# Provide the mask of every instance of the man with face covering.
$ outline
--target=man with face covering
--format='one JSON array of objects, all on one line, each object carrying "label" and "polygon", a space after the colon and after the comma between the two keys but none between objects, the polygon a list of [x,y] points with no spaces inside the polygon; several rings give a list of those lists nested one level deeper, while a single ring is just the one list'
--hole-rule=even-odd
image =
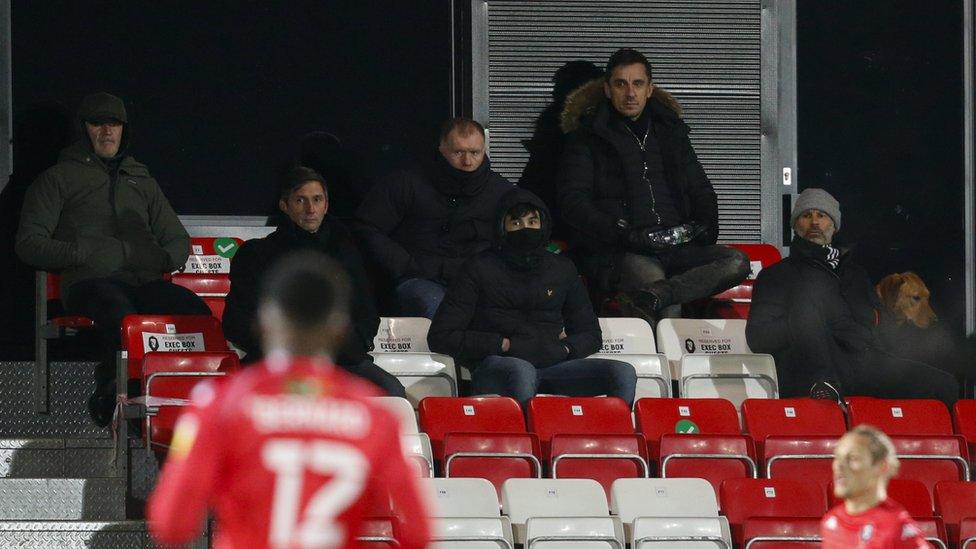
[{"label": "man with face covering", "polygon": [[446,286],[452,282],[460,266],[470,257],[491,246],[491,226],[498,199],[513,185],[491,169],[489,159],[485,153],[485,130],[478,122],[465,118],[453,118],[442,125],[438,150],[431,160],[419,168],[396,173],[372,189],[357,211],[357,234],[367,255],[382,268],[395,285],[401,315],[431,318],[442,300]]},{"label": "man with face covering", "polygon": [[633,403],[637,374],[631,365],[619,361],[585,358],[600,349],[602,336],[599,324],[581,279],[572,261],[547,250],[552,221],[545,205],[532,193],[516,187],[501,198],[494,226],[495,242],[493,247],[473,258],[463,266],[433,319],[427,340],[432,350],[450,355],[472,369],[472,386],[474,394],[498,394],[512,397],[524,404],[538,392],[575,396],[608,395]]}]

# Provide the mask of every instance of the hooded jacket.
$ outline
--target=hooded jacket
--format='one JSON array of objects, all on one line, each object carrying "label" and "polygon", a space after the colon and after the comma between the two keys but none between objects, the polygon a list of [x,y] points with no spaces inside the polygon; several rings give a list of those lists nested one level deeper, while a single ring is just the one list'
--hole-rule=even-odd
[{"label": "hooded jacket", "polygon": [[873,345],[875,340],[874,327],[878,299],[867,273],[853,260],[852,251],[842,254],[837,269],[832,268],[822,259],[822,247],[795,236],[790,246],[791,255],[776,264],[761,271],[756,281],[746,331],[747,342],[752,351],[772,354],[775,360],[781,396],[806,395],[813,383],[822,379],[831,379],[850,384],[857,373],[860,354]]},{"label": "hooded jacket", "polygon": [[248,361],[262,356],[260,341],[253,329],[256,320],[261,280],[279,259],[291,252],[308,249],[319,251],[340,263],[349,276],[351,285],[350,330],[335,359],[337,364],[348,365],[358,364],[367,358],[367,353],[373,349],[373,341],[379,325],[379,319],[368,284],[362,257],[354,244],[347,228],[331,215],[326,215],[318,231],[311,234],[286,218],[276,230],[265,238],[247,240],[235,254],[230,271],[231,286],[222,320],[224,332],[229,340],[249,354]]},{"label": "hooded jacket", "polygon": [[[512,356],[526,360],[540,369],[565,360],[586,357],[598,350],[602,341],[602,333],[585,288],[573,262],[564,256],[550,253],[541,245],[532,262],[513,261],[504,243],[505,236],[504,217],[514,205],[527,202],[540,211],[545,243],[550,233],[552,222],[548,209],[534,194],[516,187],[500,199],[492,227],[494,239],[492,248],[474,257],[463,266],[434,317],[428,336],[428,344],[433,351],[447,354],[464,364],[476,367],[479,361],[490,355]],[[502,353],[502,339],[510,338],[510,351]],[[566,337],[559,339],[564,328]]]},{"label": "hooded jacket", "polygon": [[492,240],[491,228],[499,198],[512,187],[511,183],[491,170],[488,156],[476,172],[468,173],[455,169],[437,152],[435,158],[422,168],[397,173],[372,189],[357,211],[357,224],[354,229],[366,252],[396,284],[411,278],[422,278],[447,285],[451,282],[462,263],[470,257],[490,247]]},{"label": "hooded jacket", "polygon": [[[643,152],[635,135],[605,97],[603,89],[603,78],[598,78],[579,88],[569,96],[561,116],[561,129],[568,134],[558,177],[560,206],[564,220],[575,229],[579,246],[588,253],[605,252],[621,246],[618,220],[624,219],[631,228],[654,226],[668,227],[694,221],[708,228],[709,237],[698,243],[713,244],[718,236],[718,218],[717,197],[691,145],[688,125],[679,117],[681,109],[675,98],[657,86],[644,108],[650,123]],[[645,164],[650,186],[642,179]]]},{"label": "hooded jacket", "polygon": [[69,296],[73,284],[86,279],[109,277],[135,285],[160,279],[163,273],[172,271],[184,265],[189,253],[189,236],[147,167],[130,156],[122,156],[115,171],[93,152],[89,140],[85,138],[61,151],[57,164],[45,171],[31,184],[26,193],[16,240],[16,252],[23,261],[37,268],[62,272],[62,292]]}]

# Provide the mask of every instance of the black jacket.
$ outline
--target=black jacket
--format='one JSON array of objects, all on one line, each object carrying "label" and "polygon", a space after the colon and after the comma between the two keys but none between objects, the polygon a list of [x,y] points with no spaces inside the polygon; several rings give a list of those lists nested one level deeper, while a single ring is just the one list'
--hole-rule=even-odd
[{"label": "black jacket", "polygon": [[366,251],[396,284],[410,278],[422,278],[448,285],[460,266],[466,259],[490,247],[492,240],[491,228],[499,197],[513,187],[511,183],[491,170],[487,156],[477,172],[466,174],[453,169],[438,152],[435,159],[422,168],[398,173],[373,188],[358,209],[356,232]]},{"label": "black jacket", "polygon": [[774,355],[782,396],[806,395],[812,384],[822,378],[851,383],[857,373],[861,353],[875,345],[874,329],[878,299],[866,271],[854,262],[850,252],[842,255],[837,269],[831,269],[819,256],[820,246],[795,236],[792,243],[790,256],[778,263],[761,271],[755,283],[751,308],[746,328],[747,341],[752,351]]},{"label": "black jacket", "polygon": [[351,316],[351,329],[336,357],[336,363],[346,365],[358,364],[367,358],[367,352],[372,350],[379,322],[361,255],[353,243],[350,233],[341,222],[327,214],[318,232],[310,233],[285,218],[282,225],[265,238],[249,240],[242,245],[232,260],[230,274],[231,286],[222,320],[225,336],[238,347],[248,352],[248,360],[261,357],[263,351],[254,328],[261,284],[264,276],[277,261],[290,252],[302,249],[311,249],[320,251],[340,263],[349,276],[352,287]]},{"label": "black jacket", "polygon": [[[525,203],[536,205],[542,213],[543,229],[547,238],[551,227],[551,219],[545,206],[533,193],[516,188],[505,195],[500,202],[494,224],[495,244],[491,249],[476,256],[464,265],[449,289],[434,318],[428,336],[428,344],[433,351],[447,354],[464,364],[476,366],[478,361],[490,355],[503,355],[521,358],[541,368],[569,359],[586,357],[600,349],[602,338],[601,330],[581,279],[572,261],[565,257],[548,252],[541,247],[532,267],[517,267],[507,259],[502,245],[504,215],[514,204]],[[501,351],[502,339],[510,338],[510,349],[506,354]],[[567,338],[559,339],[564,327]]]},{"label": "black jacket", "polygon": [[[558,176],[561,212],[566,222],[575,229],[579,246],[588,253],[608,252],[622,246],[617,220],[626,220],[630,227],[671,226],[694,221],[708,228],[708,236],[696,242],[713,245],[718,235],[717,197],[691,145],[688,127],[679,115],[680,108],[675,100],[662,89],[656,88],[645,109],[650,123],[645,153],[638,144],[639,140],[603,96],[603,79],[597,79],[580,88],[569,97],[562,115],[562,129],[569,133]],[[646,163],[653,193],[642,177]]]}]

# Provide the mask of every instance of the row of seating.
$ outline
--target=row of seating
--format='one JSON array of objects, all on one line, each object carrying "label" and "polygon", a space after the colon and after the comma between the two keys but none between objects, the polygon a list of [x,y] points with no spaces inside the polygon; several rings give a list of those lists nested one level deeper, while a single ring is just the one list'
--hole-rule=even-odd
[{"label": "row of seating", "polygon": [[[385,397],[379,399],[400,417],[405,438],[423,439],[410,447],[423,450],[417,455],[423,476],[487,478],[498,490],[508,478],[588,478],[600,482],[609,497],[611,484],[618,478],[665,477],[697,477],[709,481],[717,493],[724,479],[758,477],[811,480],[819,484],[823,493],[832,493],[830,464],[836,442],[849,427],[839,406],[832,402],[807,399],[751,399],[744,401],[744,433],[732,403],[721,399],[640,399],[632,415],[626,404],[616,398],[537,397],[530,401],[524,414],[516,400],[500,397],[428,397],[420,402],[419,423],[409,402],[401,398]],[[937,401],[897,401],[851,398],[851,426],[869,420],[886,428],[877,410],[902,409],[888,427],[902,463],[902,478],[918,481],[930,500],[936,484],[943,480],[969,480],[970,456],[964,436],[953,434],[950,423],[943,433],[924,422],[927,416],[937,425],[949,416],[944,404]],[[960,423],[975,423],[976,416],[959,415]],[[976,401],[963,401],[963,410]]]},{"label": "row of seating", "polygon": [[[805,480],[731,479],[722,483],[718,496],[702,479],[619,479],[611,485],[609,505],[596,481],[584,479],[510,479],[501,487],[501,509],[491,484],[482,479],[423,479],[422,484],[429,498],[439,548],[501,547],[547,545],[553,547],[623,547],[625,543],[636,549],[650,543],[670,547],[730,547],[771,548],[790,541],[789,547],[816,547],[819,540],[819,521],[829,506],[817,484]],[[959,547],[976,537],[976,483],[944,482],[938,485],[936,505],[939,515],[928,513],[914,516],[926,537],[934,544],[945,548],[950,540]],[[397,510],[385,502],[368,512],[373,518],[388,517],[395,527]],[[808,545],[791,544],[805,541]]]}]

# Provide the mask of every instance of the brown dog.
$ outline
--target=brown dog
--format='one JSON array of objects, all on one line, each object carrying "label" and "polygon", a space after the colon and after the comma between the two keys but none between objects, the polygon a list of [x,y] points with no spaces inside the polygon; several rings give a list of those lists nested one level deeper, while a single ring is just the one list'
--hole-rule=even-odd
[{"label": "brown dog", "polygon": [[908,321],[923,329],[928,328],[937,317],[929,302],[930,292],[920,277],[912,272],[906,272],[888,275],[877,284],[876,291],[883,305],[887,311],[899,324]]}]

